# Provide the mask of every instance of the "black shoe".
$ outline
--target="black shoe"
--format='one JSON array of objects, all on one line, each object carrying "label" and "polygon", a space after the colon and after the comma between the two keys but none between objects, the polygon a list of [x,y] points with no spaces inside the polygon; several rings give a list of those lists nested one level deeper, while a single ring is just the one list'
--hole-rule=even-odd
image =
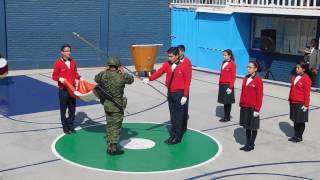
[{"label": "black shoe", "polygon": [[254,150],[254,146],[246,146],[243,150],[246,152],[250,152],[248,151]]},{"label": "black shoe", "polygon": [[292,142],[296,141],[297,137],[294,136],[294,137],[289,138],[288,141],[292,141]]},{"label": "black shoe", "polygon": [[70,131],[67,129],[63,129],[63,132],[66,134],[70,134]]},{"label": "black shoe", "polygon": [[246,145],[242,147],[241,146],[240,150],[244,150],[248,148],[246,147],[249,145]]},{"label": "black shoe", "polygon": [[226,122],[230,121],[230,118],[223,118],[218,121],[222,122]]},{"label": "black shoe", "polygon": [[168,139],[164,141],[166,144],[170,144],[168,143],[170,142],[175,138],[173,137],[169,137]]},{"label": "black shoe", "polygon": [[166,144],[171,145],[177,144],[181,142],[181,140],[177,138],[174,138],[174,139]]},{"label": "black shoe", "polygon": [[299,137],[295,138],[292,142],[297,143],[303,141],[302,138],[297,138]]},{"label": "black shoe", "polygon": [[72,133],[76,133],[76,131],[77,130],[73,129],[68,130]]}]

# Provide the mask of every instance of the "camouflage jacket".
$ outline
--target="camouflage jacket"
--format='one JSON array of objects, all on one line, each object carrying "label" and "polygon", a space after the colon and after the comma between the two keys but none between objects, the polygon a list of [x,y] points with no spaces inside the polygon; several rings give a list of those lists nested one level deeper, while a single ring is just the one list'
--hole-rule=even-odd
[{"label": "camouflage jacket", "polygon": [[[122,105],[124,110],[126,105],[126,101],[124,97],[123,98],[124,92],[125,84],[131,84],[135,81],[134,80],[133,76],[128,74],[129,73],[121,73],[118,71],[104,70],[95,76],[95,82],[97,83],[107,91],[113,98],[118,104]],[[121,110],[111,101],[107,99],[104,102],[104,110],[107,112],[120,112]]]}]

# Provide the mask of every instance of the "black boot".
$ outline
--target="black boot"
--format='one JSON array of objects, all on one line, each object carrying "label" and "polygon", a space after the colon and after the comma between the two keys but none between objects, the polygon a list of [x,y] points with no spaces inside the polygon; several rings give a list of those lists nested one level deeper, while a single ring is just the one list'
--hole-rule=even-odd
[{"label": "black boot", "polygon": [[107,152],[109,155],[119,155],[124,154],[124,151],[117,146],[117,144],[112,144],[108,147]]},{"label": "black boot", "polygon": [[164,141],[167,145],[168,144],[175,138],[173,137],[169,137],[168,139]]}]

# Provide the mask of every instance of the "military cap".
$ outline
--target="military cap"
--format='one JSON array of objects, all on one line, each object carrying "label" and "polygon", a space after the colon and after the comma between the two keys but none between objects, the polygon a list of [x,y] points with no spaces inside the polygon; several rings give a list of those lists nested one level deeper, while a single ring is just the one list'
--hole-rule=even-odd
[{"label": "military cap", "polygon": [[114,56],[110,56],[107,61],[107,65],[112,65],[117,67],[121,66],[120,59],[118,57]]}]

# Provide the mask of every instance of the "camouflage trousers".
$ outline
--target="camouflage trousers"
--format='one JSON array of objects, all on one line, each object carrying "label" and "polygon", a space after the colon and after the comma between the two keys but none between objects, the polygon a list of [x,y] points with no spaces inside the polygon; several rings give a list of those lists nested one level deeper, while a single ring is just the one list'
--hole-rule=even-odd
[{"label": "camouflage trousers", "polygon": [[120,136],[122,125],[124,115],[123,112],[106,112],[106,119],[107,123],[106,128],[106,141],[108,145],[114,144],[118,144],[120,137]]}]

